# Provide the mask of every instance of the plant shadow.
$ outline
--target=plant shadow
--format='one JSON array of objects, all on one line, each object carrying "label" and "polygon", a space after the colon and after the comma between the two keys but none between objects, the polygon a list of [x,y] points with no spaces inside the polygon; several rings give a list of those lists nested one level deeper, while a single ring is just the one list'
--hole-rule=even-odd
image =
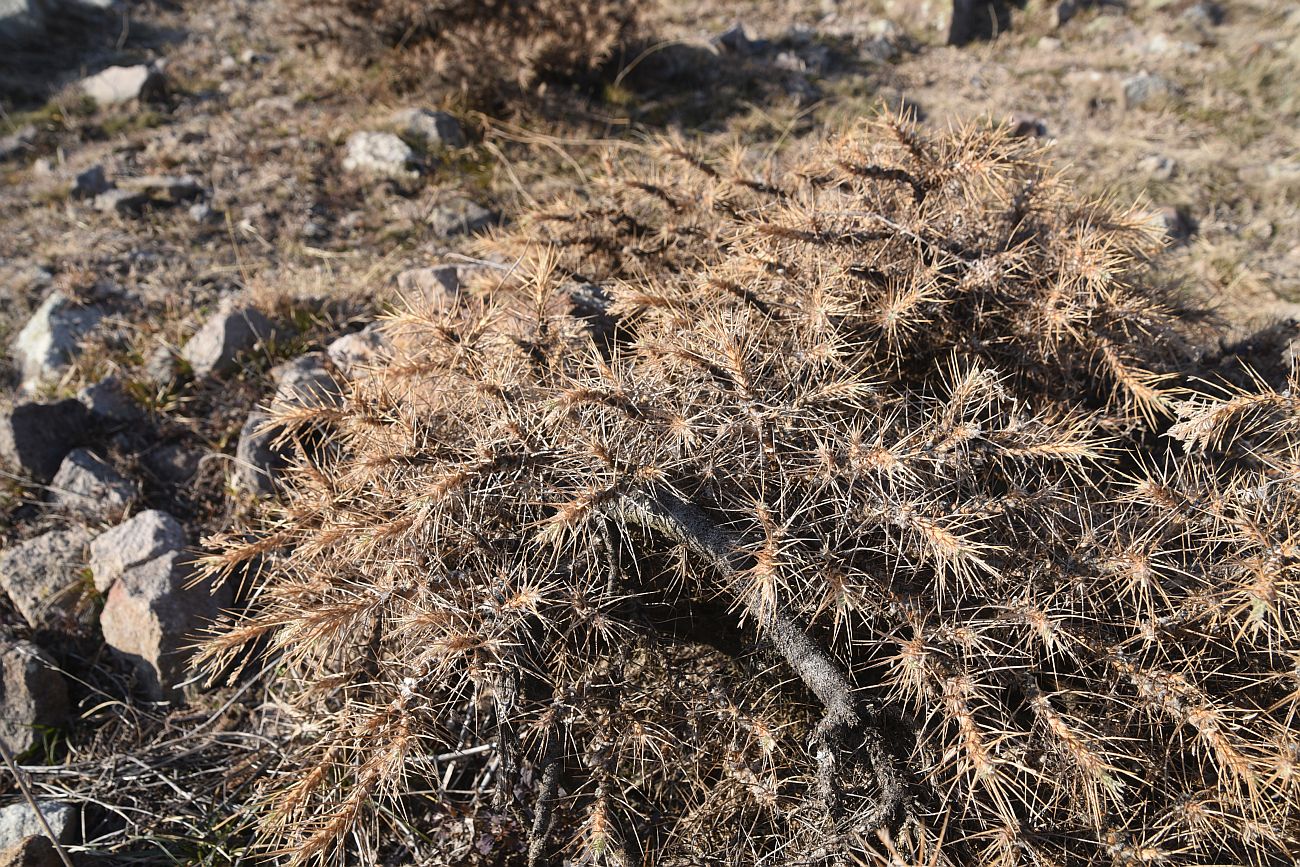
[{"label": "plant shadow", "polygon": [[0,22],[0,108],[6,114],[27,112],[46,104],[57,92],[71,81],[109,66],[144,62],[164,46],[181,42],[186,35],[182,30],[134,17],[133,12],[146,4],[130,3],[124,8],[103,8],[76,2],[47,3],[49,8],[32,19],[13,15]]}]

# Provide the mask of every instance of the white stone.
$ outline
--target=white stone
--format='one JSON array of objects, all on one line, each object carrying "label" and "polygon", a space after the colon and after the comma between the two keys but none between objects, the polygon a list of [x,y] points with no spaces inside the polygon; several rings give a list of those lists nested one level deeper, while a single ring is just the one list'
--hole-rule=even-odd
[{"label": "white stone", "polygon": [[135,486],[110,465],[87,450],[75,449],[66,456],[51,483],[52,499],[57,506],[88,520],[109,522],[118,520],[126,510],[136,493]]},{"label": "white stone", "polygon": [[416,157],[414,152],[398,135],[387,132],[369,132],[364,131],[354,133],[348,138],[342,167],[348,171],[374,174],[393,177],[413,177],[417,174],[410,168]]},{"label": "white stone", "polygon": [[230,597],[224,590],[214,595],[208,582],[192,583],[193,571],[182,553],[173,551],[128,570],[113,584],[100,617],[100,623],[105,642],[134,666],[142,691],[153,700],[175,700],[181,697],[180,687],[188,674],[192,650],[201,630],[212,623]]},{"label": "white stone", "polygon": [[1172,82],[1159,75],[1142,72],[1124,80],[1122,85],[1125,108],[1135,108],[1157,104],[1175,95],[1176,89]]},{"label": "white stone", "polygon": [[31,394],[41,386],[58,381],[71,363],[80,342],[99,322],[103,315],[101,308],[77,304],[65,294],[57,290],[49,294],[16,337],[12,345],[12,354],[21,371],[23,391]]},{"label": "white stone", "polygon": [[51,729],[59,728],[67,722],[70,709],[65,681],[52,659],[37,645],[29,641],[0,641],[0,673],[4,682],[0,694],[0,739],[13,755],[20,756],[41,746]]},{"label": "white stone", "polygon": [[284,451],[276,448],[273,443],[280,428],[268,427],[270,419],[266,413],[256,410],[249,415],[241,429],[236,450],[236,459],[232,479],[235,489],[256,496],[269,496],[275,492],[275,477],[287,464],[287,457]]},{"label": "white stone", "polygon": [[81,571],[84,565],[84,550],[91,536],[79,527],[68,530],[55,530],[13,546],[0,554],[0,584],[25,620],[34,628],[60,628],[71,616],[71,608],[78,595],[70,591],[82,578]]},{"label": "white stone", "polygon": [[112,66],[82,80],[81,89],[100,106],[111,106],[139,98],[148,98],[161,87],[162,75],[154,66],[141,64],[133,66]]},{"label": "white stone", "polygon": [[250,306],[241,306],[232,299],[225,299],[217,310],[182,348],[181,355],[190,366],[196,378],[224,374],[237,367],[241,355],[251,350],[260,342],[270,337],[272,330],[271,324],[261,312]]},{"label": "white stone", "polygon": [[409,269],[398,274],[396,279],[399,294],[406,300],[421,300],[443,306],[455,299],[459,292],[460,286],[459,268],[455,265],[442,265],[423,268]]},{"label": "white stone", "polygon": [[338,370],[349,379],[355,378],[367,368],[374,366],[388,348],[388,343],[375,322],[361,331],[341,337],[332,342],[326,352]]},{"label": "white stone", "polygon": [[325,352],[308,353],[278,365],[270,372],[276,388],[270,405],[273,412],[282,412],[296,408],[336,405],[340,394],[340,386],[330,371]]},{"label": "white stone", "polygon": [[[44,827],[32,807],[26,802],[21,801],[0,809],[0,851],[16,845],[29,837],[45,835]],[[78,811],[75,805],[51,800],[39,800],[38,804],[42,815],[57,839],[62,843],[73,843],[78,835]]]},{"label": "white stone", "polygon": [[126,571],[169,552],[182,550],[186,543],[186,534],[180,522],[170,514],[159,510],[148,510],[139,513],[127,521],[101,534],[92,541],[90,547],[90,566],[95,587],[102,593],[107,592],[115,581]]},{"label": "white stone", "polygon": [[198,180],[190,175],[171,176],[167,175],[144,175],[146,176],[122,177],[117,178],[117,185],[123,189],[148,195],[150,199],[161,198],[175,202],[187,201],[202,195],[202,187]]},{"label": "white stone", "polygon": [[1175,160],[1163,154],[1150,154],[1140,159],[1136,167],[1156,180],[1163,181],[1170,180],[1175,174],[1177,170],[1177,164]]},{"label": "white stone", "polygon": [[464,147],[466,142],[465,136],[460,123],[454,116],[445,112],[416,108],[398,110],[391,119],[398,132],[409,140],[417,142],[427,148],[439,147],[456,148]]},{"label": "white stone", "polygon": [[77,398],[87,409],[92,418],[100,422],[111,424],[120,424],[138,419],[141,414],[140,406],[128,395],[120,378],[116,375],[110,375],[93,384],[86,386],[78,391]]},{"label": "white stone", "polygon": [[439,203],[432,208],[425,219],[435,235],[444,239],[463,234],[473,234],[495,223],[497,219],[495,214],[473,201],[462,197],[454,197]]}]

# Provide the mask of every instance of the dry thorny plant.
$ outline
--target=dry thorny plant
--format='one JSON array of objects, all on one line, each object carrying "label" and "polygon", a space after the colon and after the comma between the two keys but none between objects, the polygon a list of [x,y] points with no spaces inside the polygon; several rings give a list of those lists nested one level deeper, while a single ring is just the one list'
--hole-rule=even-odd
[{"label": "dry thorny plant", "polygon": [[290,9],[303,35],[314,40],[325,37],[336,40],[367,62],[382,61],[398,86],[406,88],[445,84],[460,90],[472,100],[491,102],[534,87],[549,79],[587,78],[612,59],[636,34],[637,3],[624,0],[361,0],[294,0]]},{"label": "dry thorny plant", "polygon": [[476,830],[458,850],[441,838],[444,861],[698,864],[1288,864],[1297,856],[1297,516],[1300,512],[1300,413],[1291,391],[1193,388],[1203,319],[1150,271],[1157,238],[1143,216],[1077,198],[1031,143],[983,126],[930,135],[899,121],[880,121],[777,162],[740,150],[713,159],[679,140],[610,157],[607,178],[526,217],[487,246],[503,262],[451,303],[414,303],[386,322],[391,351],[338,402],[281,417],[299,454],[282,504],[210,559],[214,572],[246,572],[255,588],[249,614],[208,643],[207,660],[223,666],[255,644],[272,657],[303,721],[294,773],[268,782],[260,818],[265,842],[297,864],[371,853],[388,828],[467,822]]}]

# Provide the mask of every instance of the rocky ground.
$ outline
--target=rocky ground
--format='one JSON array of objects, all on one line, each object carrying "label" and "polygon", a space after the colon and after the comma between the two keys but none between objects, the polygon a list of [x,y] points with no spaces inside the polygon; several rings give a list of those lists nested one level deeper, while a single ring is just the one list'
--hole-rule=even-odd
[{"label": "rocky ground", "polygon": [[226,0],[202,4],[134,2],[79,16],[1,53],[0,340],[10,349],[0,369],[7,390],[0,416],[0,664],[4,665],[0,741],[22,769],[0,784],[1,863],[51,864],[31,802],[36,802],[66,849],[83,857],[235,862],[242,842],[230,815],[253,777],[274,767],[275,741],[294,726],[263,689],[196,685],[185,665],[191,637],[242,589],[195,585],[192,562],[206,535],[232,527],[261,498],[274,497],[280,456],[263,412],[268,406],[330,400],[379,344],[368,324],[408,296],[456,292],[461,269],[474,267],[473,237],[585,173],[604,147],[670,131],[773,148],[877,110],[907,111],[936,126],[994,117],[1053,147],[1063,169],[1088,193],[1144,200],[1170,237],[1163,264],[1170,278],[1221,312],[1225,341],[1300,314],[1299,13],[1270,0],[1135,0],[1126,8],[1087,9],[1060,25],[1057,9],[1035,1],[995,43],[945,47],[946,5],[935,0],[662,2],[645,13],[651,36],[595,91],[538,93],[533,105],[485,112],[454,92],[397,92],[380,66],[360,66],[332,47],[300,39],[279,3]]}]

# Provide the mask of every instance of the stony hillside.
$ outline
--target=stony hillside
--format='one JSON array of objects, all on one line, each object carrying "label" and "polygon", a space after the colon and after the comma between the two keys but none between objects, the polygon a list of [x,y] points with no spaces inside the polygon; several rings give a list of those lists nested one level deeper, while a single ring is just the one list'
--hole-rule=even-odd
[{"label": "stony hillside", "polygon": [[[1027,147],[1043,146],[1075,193],[1137,206],[1166,241],[1153,266],[1179,303],[1210,308],[1196,349],[1205,368],[1283,370],[1299,355],[1300,278],[1300,12],[1270,0],[1132,0],[1128,4],[1031,2],[996,41],[947,46],[948,4],[934,0],[747,0],[735,3],[657,0],[582,74],[493,76],[496,63],[438,77],[397,48],[368,52],[326,36],[331,24],[292,2],[124,0],[75,6],[21,26],[0,6],[0,380],[0,662],[0,739],[11,771],[0,780],[0,864],[54,864],[34,803],[69,856],[86,863],[242,863],[252,790],[279,767],[286,743],[309,726],[255,670],[207,683],[188,667],[195,640],[221,612],[244,604],[258,563],[224,584],[195,567],[209,538],[236,530],[279,495],[290,433],[272,421],[298,408],[335,401],[384,344],[374,323],[396,310],[452,304],[464,285],[510,272],[515,264],[483,243],[661,136],[720,152],[733,142],[774,157],[865,117],[897,115],[931,129],[1006,122]],[[431,842],[413,831],[383,854],[394,863],[491,860],[492,838],[469,816]],[[458,38],[484,57],[499,49],[480,33]]]}]

